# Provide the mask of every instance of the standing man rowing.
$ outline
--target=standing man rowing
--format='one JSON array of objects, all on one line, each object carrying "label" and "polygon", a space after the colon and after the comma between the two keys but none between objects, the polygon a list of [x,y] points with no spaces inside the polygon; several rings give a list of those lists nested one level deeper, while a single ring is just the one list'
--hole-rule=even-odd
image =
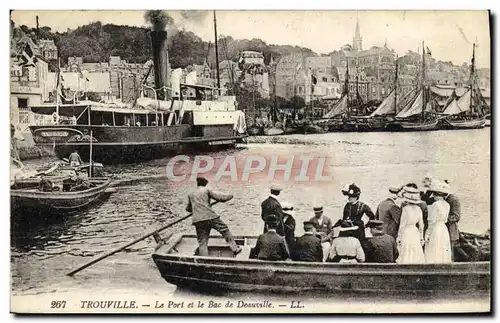
[{"label": "standing man rowing", "polygon": [[211,230],[214,229],[222,235],[235,255],[241,252],[242,248],[236,244],[234,239],[228,227],[212,209],[211,206],[211,199],[212,199],[218,202],[226,202],[232,199],[234,195],[218,192],[207,186],[208,180],[203,177],[199,177],[196,179],[197,183],[197,189],[188,195],[188,203],[186,209],[187,212],[192,212],[192,222],[196,229],[198,244],[198,256],[208,256],[208,242]]}]

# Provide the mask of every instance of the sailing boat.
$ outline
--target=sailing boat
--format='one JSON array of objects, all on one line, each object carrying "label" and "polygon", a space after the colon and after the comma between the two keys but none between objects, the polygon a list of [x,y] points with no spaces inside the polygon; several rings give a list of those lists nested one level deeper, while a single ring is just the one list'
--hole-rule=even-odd
[{"label": "sailing boat", "polygon": [[314,123],[315,125],[320,126],[327,127],[329,132],[342,131],[345,129],[344,125],[349,113],[349,104],[348,100],[349,94],[349,66],[347,61],[345,78],[345,82],[343,92],[341,97],[323,117],[319,120],[315,120]]},{"label": "sailing boat", "polygon": [[420,87],[414,100],[409,101],[407,105],[396,115],[397,122],[396,123],[400,130],[407,131],[425,131],[438,129],[438,123],[437,114],[432,105],[430,98],[430,88],[425,81],[425,47],[423,42],[422,45],[422,79]]},{"label": "sailing boat", "polygon": [[469,89],[463,96],[456,100],[454,98],[450,99],[443,113],[446,117],[443,119],[449,128],[454,129],[471,129],[484,128],[486,121],[484,111],[486,103],[477,84],[477,77],[475,71],[475,44],[473,44],[473,53],[471,63],[471,71],[469,81]]}]

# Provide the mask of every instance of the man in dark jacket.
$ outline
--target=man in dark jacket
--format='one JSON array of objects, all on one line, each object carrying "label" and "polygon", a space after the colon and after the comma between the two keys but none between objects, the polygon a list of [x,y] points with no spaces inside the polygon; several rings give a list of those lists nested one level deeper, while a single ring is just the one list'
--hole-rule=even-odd
[{"label": "man in dark jacket", "polygon": [[[459,246],[458,242],[460,237],[460,233],[458,227],[458,223],[461,217],[461,208],[459,198],[455,195],[450,193],[445,197],[445,201],[450,205],[450,210],[448,216],[448,220],[446,223],[449,233],[452,250],[453,250]],[[446,184],[449,183],[445,180]]]},{"label": "man in dark jacket", "polygon": [[[284,214],[280,203],[278,197],[282,189],[276,185],[271,186],[270,196],[261,203],[261,217],[264,222],[269,222],[267,219],[268,216],[273,215],[278,217],[278,221],[276,231],[280,236],[285,236],[284,224],[283,223]],[[264,233],[268,231],[265,225]]]},{"label": "man in dark jacket", "polygon": [[316,235],[314,222],[306,221],[304,223],[304,235],[296,239],[293,249],[292,254],[292,260],[296,261],[319,262],[323,262],[323,250],[320,238]]},{"label": "man in dark jacket", "polygon": [[376,213],[375,218],[383,222],[383,228],[384,232],[396,239],[398,232],[401,214],[401,208],[397,204],[397,195],[400,190],[400,187],[390,187],[389,191],[391,195],[386,199],[380,203],[377,209]]},{"label": "man in dark jacket", "polygon": [[208,256],[208,243],[211,230],[214,229],[220,233],[226,240],[234,254],[241,252],[242,248],[237,245],[228,227],[213,210],[211,206],[211,199],[212,199],[218,202],[225,202],[232,199],[234,195],[218,192],[208,187],[207,188],[208,180],[202,177],[196,178],[197,184],[197,190],[188,195],[188,203],[186,209],[187,212],[192,212],[192,224],[196,227],[197,239],[199,244],[198,251],[198,255],[203,256]]},{"label": "man in dark jacket", "polygon": [[372,237],[366,238],[364,245],[365,257],[365,262],[372,263],[395,263],[399,255],[396,242],[394,238],[383,231],[384,221],[374,220],[369,221],[367,226],[371,229]]},{"label": "man in dark jacket", "polygon": [[251,249],[250,258],[256,258],[262,260],[276,261],[283,260],[290,258],[290,253],[283,236],[277,234],[276,229],[278,225],[279,220],[277,216],[272,214],[267,216],[267,223],[266,221],[267,232],[259,236],[255,247]]},{"label": "man in dark jacket", "polygon": [[283,203],[282,210],[283,208],[284,216],[283,221],[284,227],[284,231],[285,235],[284,236],[288,247],[291,248],[295,242],[295,234],[296,222],[294,218],[294,206],[288,203]]}]

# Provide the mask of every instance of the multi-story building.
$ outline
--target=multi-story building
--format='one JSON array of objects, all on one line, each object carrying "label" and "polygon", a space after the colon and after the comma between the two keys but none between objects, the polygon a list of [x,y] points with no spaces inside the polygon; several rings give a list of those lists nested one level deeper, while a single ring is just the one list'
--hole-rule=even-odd
[{"label": "multi-story building", "polygon": [[14,126],[19,127],[21,131],[25,131],[29,125],[33,125],[37,123],[36,117],[28,107],[42,103],[47,100],[49,96],[50,88],[47,81],[48,77],[48,62],[42,55],[41,48],[33,42],[31,38],[25,36],[17,41],[10,54],[10,110],[11,122]]},{"label": "multi-story building", "polygon": [[[305,70],[305,61],[306,57],[302,54],[295,53],[290,55],[284,56],[280,58],[276,66],[276,95],[284,98],[289,99],[298,94],[298,88],[304,77],[299,75],[300,72]],[[306,92],[303,88],[301,92]]]},{"label": "multi-story building", "polygon": [[53,40],[49,39],[42,39],[38,40],[38,46],[40,47],[41,51],[41,55],[47,60],[57,60],[58,58],[58,49]]}]

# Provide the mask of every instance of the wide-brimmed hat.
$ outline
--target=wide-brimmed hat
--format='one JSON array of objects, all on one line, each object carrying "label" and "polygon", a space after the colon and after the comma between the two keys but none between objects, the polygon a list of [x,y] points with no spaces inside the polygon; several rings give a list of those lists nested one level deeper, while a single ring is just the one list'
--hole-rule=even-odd
[{"label": "wide-brimmed hat", "polygon": [[344,187],[342,190],[343,195],[350,197],[359,197],[361,190],[355,183],[348,185],[344,186]]},{"label": "wide-brimmed hat", "polygon": [[405,186],[403,189],[403,193],[402,194],[404,201],[413,204],[417,204],[421,202],[420,195],[420,191],[417,189],[413,187],[409,186]]},{"label": "wide-brimmed hat", "polygon": [[451,193],[449,184],[445,183],[447,182],[438,181],[434,181],[431,186],[430,185],[429,191],[438,193],[446,195]]},{"label": "wide-brimmed hat", "polygon": [[350,221],[342,221],[342,222],[339,229],[340,232],[351,231],[353,231],[358,230],[358,226],[356,226]]}]

